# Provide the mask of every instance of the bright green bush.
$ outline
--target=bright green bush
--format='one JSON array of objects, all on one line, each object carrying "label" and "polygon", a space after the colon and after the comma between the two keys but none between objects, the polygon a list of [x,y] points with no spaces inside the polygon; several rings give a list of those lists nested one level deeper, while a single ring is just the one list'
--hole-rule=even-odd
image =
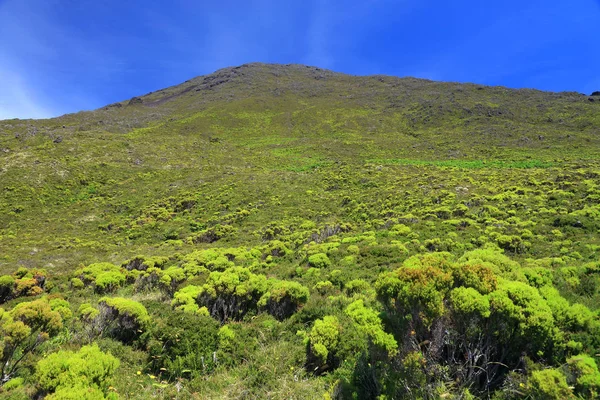
[{"label": "bright green bush", "polygon": [[38,387],[46,393],[51,395],[46,398],[61,399],[69,399],[76,395],[86,399],[104,399],[107,394],[113,376],[120,363],[113,355],[101,352],[97,345],[85,346],[76,352],[66,351],[60,351],[49,355],[36,364],[36,378]]},{"label": "bright green bush", "polygon": [[371,285],[367,282],[361,279],[355,279],[348,282],[344,285],[344,291],[350,296],[356,294],[368,294],[373,290]]},{"label": "bright green bush", "polygon": [[384,349],[390,357],[394,356],[397,352],[398,346],[396,341],[392,335],[384,331],[382,322],[377,312],[365,306],[363,300],[356,300],[347,307],[345,312],[352,320],[356,325],[358,330],[368,336],[372,343]]},{"label": "bright green bush", "polygon": [[326,253],[317,253],[308,257],[308,263],[311,267],[318,268],[327,268],[331,266],[332,265],[330,260]]},{"label": "bright green bush", "polygon": [[47,297],[29,302],[20,303],[8,312],[0,309],[0,356],[0,373],[3,381],[7,381],[17,372],[24,357],[38,349],[41,344],[59,332],[63,326],[62,318],[60,313],[52,309]]},{"label": "bright green bush", "polygon": [[554,321],[551,309],[536,289],[522,282],[511,282],[507,281],[499,285],[498,289],[489,295],[490,306],[492,313],[491,317],[497,322],[498,340],[508,347],[515,357],[518,350],[525,351],[529,354],[535,354],[546,349],[553,341]]},{"label": "bright green bush", "polygon": [[268,282],[270,287],[267,292],[261,296],[257,304],[259,308],[263,308],[271,315],[280,320],[286,319],[292,315],[308,301],[309,295],[309,290],[305,286],[293,281],[286,281],[272,280]]},{"label": "bright green bush", "polygon": [[176,266],[172,266],[162,271],[160,278],[159,287],[166,293],[171,296],[173,295],[177,287],[184,282],[187,278],[184,269]]},{"label": "bright green bush", "polygon": [[116,289],[124,284],[127,278],[123,268],[106,262],[90,264],[89,266],[78,269],[75,273],[75,277],[81,280],[86,285],[92,285],[97,293],[104,293],[116,290]]},{"label": "bright green bush", "polygon": [[533,371],[527,382],[525,391],[532,399],[541,400],[566,400],[575,398],[567,383],[566,378],[558,369],[545,369],[538,371]]},{"label": "bright green bush", "polygon": [[[415,329],[428,330],[435,318],[439,317],[444,313],[445,309],[443,300],[447,292],[451,287],[453,282],[452,275],[435,266],[430,265],[424,266],[413,266],[410,258],[405,265],[409,264],[392,272],[380,275],[375,284],[378,296],[387,306],[399,315],[408,315],[411,319]],[[428,263],[439,264],[441,259],[434,258],[418,260],[418,264]]]},{"label": "bright green bush", "polygon": [[217,271],[211,272],[198,297],[198,304],[206,306],[212,316],[223,322],[230,319],[239,320],[243,318],[248,312],[257,310],[258,303],[261,298],[268,290],[269,284],[265,276],[251,273],[249,269],[241,267],[234,267],[221,272]]},{"label": "bright green bush", "polygon": [[598,398],[600,395],[600,373],[594,358],[584,354],[571,357],[567,361],[568,365],[575,382],[575,392],[583,398]]},{"label": "bright green bush", "polygon": [[[71,307],[69,302],[62,298],[58,297],[49,299],[49,304],[52,311],[58,312],[61,316],[63,322],[67,322],[71,320],[73,316],[73,312],[71,311]],[[55,295],[50,295],[53,296]]]},{"label": "bright green bush", "polygon": [[269,255],[276,257],[281,257],[289,253],[291,251],[286,244],[278,240],[273,240],[266,245],[262,247],[262,252],[265,257]]},{"label": "bright green bush", "polygon": [[488,297],[479,293],[479,292],[472,288],[459,287],[452,290],[449,297],[450,303],[452,306],[454,312],[459,314],[462,316],[472,316],[476,315],[485,318],[489,317],[491,313],[490,308],[490,303]]},{"label": "bright green bush", "polygon": [[200,308],[197,303],[199,295],[203,292],[202,287],[190,285],[181,289],[175,293],[171,304],[176,310],[180,310],[189,313],[193,313],[198,312]]},{"label": "bright green bush", "polygon": [[463,263],[459,263],[454,267],[452,269],[452,274],[454,278],[454,285],[460,287],[460,286],[473,288],[479,292],[485,294],[492,292],[497,288],[498,279],[493,270],[494,267],[488,263],[477,260],[472,260]]},{"label": "bright green bush", "polygon": [[120,272],[116,271],[108,271],[99,274],[96,278],[94,282],[95,286],[95,290],[99,293],[104,293],[113,291],[124,284],[126,279],[125,275]]},{"label": "bright green bush", "polygon": [[396,236],[405,236],[412,232],[411,228],[406,225],[402,224],[396,224],[390,229],[390,233],[391,233]]},{"label": "bright green bush", "polygon": [[307,364],[308,370],[320,374],[334,368],[339,362],[336,356],[336,352],[338,348],[341,326],[337,318],[333,316],[326,316],[321,319],[316,320],[308,336],[307,351]]},{"label": "bright green bush", "polygon": [[348,252],[354,254],[359,254],[360,252],[360,248],[356,245],[349,245],[347,249]]},{"label": "bright green bush", "polygon": [[102,330],[107,332],[108,335],[127,343],[133,342],[137,338],[150,327],[151,319],[145,307],[140,303],[130,299],[115,297],[112,298],[104,297],[98,303],[100,323],[104,327]]},{"label": "bright green bush", "polygon": [[332,282],[328,281],[319,281],[314,287],[314,288],[319,294],[324,295],[333,291],[333,286]]},{"label": "bright green bush", "polygon": [[164,268],[169,259],[168,257],[157,256],[149,257],[144,256],[140,255],[133,258],[129,260],[122,264],[122,267],[129,271],[136,270],[140,271],[144,271],[150,268],[156,268],[160,269]]},{"label": "bright green bush", "polygon": [[29,269],[21,267],[12,275],[6,275],[0,276],[0,303],[3,303],[14,298],[24,296],[36,296],[41,294],[44,292],[47,279],[45,270],[39,269]]},{"label": "bright green bush", "polygon": [[491,268],[493,272],[501,276],[508,276],[516,270],[520,269],[520,264],[503,254],[499,248],[487,247],[486,248],[473,250],[465,253],[458,261],[460,262],[473,261],[477,260],[477,262],[482,263]]},{"label": "bright green bush", "polygon": [[78,309],[78,313],[84,321],[91,321],[98,317],[100,312],[97,308],[93,307],[90,303],[82,303]]},{"label": "bright green bush", "polygon": [[242,363],[254,357],[259,348],[256,336],[256,331],[245,324],[239,323],[232,323],[221,326],[217,332],[218,342],[218,350],[215,355],[218,365],[231,367]]},{"label": "bright green bush", "polygon": [[78,290],[78,289],[82,289],[86,286],[85,285],[81,279],[76,277],[75,277],[71,279],[70,282],[72,288]]},{"label": "bright green bush", "polygon": [[282,320],[289,317],[307,302],[309,295],[308,289],[299,283],[290,281],[268,280],[265,276],[251,273],[249,269],[241,267],[234,267],[221,272],[216,270],[210,274],[206,282],[202,287],[191,285],[184,288],[175,293],[172,305],[178,309],[189,312],[203,312],[206,308],[211,315],[222,322],[229,320],[240,320],[248,313],[264,310],[278,319]]},{"label": "bright green bush", "polygon": [[115,400],[119,397],[114,393],[111,393],[107,396],[100,390],[93,387],[60,387],[53,393],[45,397],[45,399],[50,400],[104,400],[106,399],[111,400]]},{"label": "bright green bush", "polygon": [[6,391],[10,391],[11,390],[16,389],[22,386],[25,380],[21,377],[17,377],[11,379],[2,386],[2,389]]}]

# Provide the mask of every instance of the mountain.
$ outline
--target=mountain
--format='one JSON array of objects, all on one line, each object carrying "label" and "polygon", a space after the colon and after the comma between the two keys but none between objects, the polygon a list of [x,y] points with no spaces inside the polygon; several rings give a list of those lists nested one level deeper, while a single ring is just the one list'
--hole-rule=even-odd
[{"label": "mountain", "polygon": [[[482,160],[546,162],[597,159],[600,146],[598,133],[600,101],[575,93],[553,93],[380,76],[357,77],[300,65],[247,64],[193,79],[182,84],[99,109],[46,120],[10,120],[0,123],[2,170],[2,208],[3,266],[34,260],[65,266],[64,247],[75,238],[98,237],[98,225],[108,226],[125,211],[150,207],[156,201],[209,184],[211,191],[235,181],[248,183],[248,179],[277,183],[283,192],[273,191],[274,187],[261,187],[271,196],[283,194],[286,179],[310,181],[311,171],[319,175],[331,169],[358,168],[367,170],[376,164],[411,163],[416,160],[453,162]],[[248,202],[266,201],[248,194]],[[60,260],[51,254],[60,253]]]},{"label": "mountain", "polygon": [[[179,381],[188,396],[200,398],[322,398],[323,394],[367,398],[385,394],[392,398],[448,394],[462,399],[466,389],[481,397],[490,390],[508,396],[511,386],[522,384],[532,397],[544,395],[543,375],[523,370],[529,361],[536,372],[563,364],[573,355],[598,353],[598,260],[600,217],[600,97],[570,92],[557,93],[386,76],[353,76],[309,66],[254,63],[220,70],[171,87],[100,108],[45,120],[0,120],[0,269],[12,286],[1,297],[11,305],[41,293],[16,288],[29,272],[43,267],[49,286],[27,283],[69,300],[73,313],[81,303],[97,303],[101,313],[119,309],[99,298],[107,293],[139,301],[163,332],[175,332],[169,304],[204,311],[221,324],[190,320],[183,331],[205,328],[218,348],[207,345],[202,361],[156,364],[169,339],[148,328],[147,342],[128,342],[122,332],[93,340],[122,359],[121,371],[128,372],[113,385],[124,396],[137,378],[144,389],[131,397],[172,396]],[[450,350],[440,326],[450,319],[457,333],[488,324],[487,341],[500,340],[491,331],[514,328],[511,350],[502,355],[490,343],[476,359],[462,359],[466,344],[455,338]],[[263,282],[247,288],[250,300],[234,299],[236,312],[219,308],[225,299],[210,300],[205,288],[223,274],[234,280]],[[502,326],[476,311],[508,297],[525,317],[519,324]],[[568,395],[591,395],[600,385],[581,387],[575,369],[556,379],[569,379]],[[81,344],[86,319],[82,317],[65,343]],[[469,322],[459,319],[458,297],[463,305],[475,300]],[[317,329],[339,333],[317,345]],[[144,369],[164,380],[164,387],[135,371]],[[568,314],[584,313],[579,322],[565,322]],[[412,318],[410,323],[396,315],[402,308]],[[513,314],[507,309],[496,317],[509,321]],[[535,314],[539,324],[521,331]],[[423,276],[411,275],[410,268],[423,268]],[[407,296],[401,306],[399,286]],[[414,291],[421,286],[432,298]],[[457,369],[458,362],[474,365]],[[163,342],[163,350],[151,346]]]}]

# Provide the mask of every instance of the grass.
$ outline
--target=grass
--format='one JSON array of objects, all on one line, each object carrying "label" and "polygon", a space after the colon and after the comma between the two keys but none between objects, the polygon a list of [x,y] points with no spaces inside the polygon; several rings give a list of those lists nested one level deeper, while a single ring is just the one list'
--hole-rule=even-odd
[{"label": "grass", "polygon": [[538,160],[516,161],[475,160],[471,161],[467,160],[422,160],[400,159],[375,159],[373,160],[367,160],[367,163],[372,164],[410,165],[428,165],[440,167],[447,167],[465,169],[480,169],[484,168],[495,169],[520,169],[543,168],[548,168],[556,166],[555,163],[539,161]]}]

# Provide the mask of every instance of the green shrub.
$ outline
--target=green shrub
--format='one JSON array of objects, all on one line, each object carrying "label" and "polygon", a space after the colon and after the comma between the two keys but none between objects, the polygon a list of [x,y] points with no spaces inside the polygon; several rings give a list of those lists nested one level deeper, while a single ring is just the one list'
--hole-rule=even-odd
[{"label": "green shrub", "polygon": [[354,254],[359,254],[360,252],[360,248],[356,245],[349,245],[347,249],[348,252]]},{"label": "green shrub", "polygon": [[0,347],[2,351],[0,355],[0,373],[3,381],[9,380],[17,371],[22,360],[29,354],[37,350],[40,345],[51,337],[57,334],[63,328],[63,321],[60,313],[52,309],[47,297],[29,302],[20,303],[9,312],[0,309]]},{"label": "green shrub", "polygon": [[280,320],[288,318],[307,302],[309,297],[309,289],[298,283],[291,281],[270,280],[269,283],[269,289],[260,299],[257,305],[261,308],[265,309],[269,314]]},{"label": "green shrub", "polygon": [[151,320],[146,309],[142,304],[130,299],[116,297],[112,298],[104,297],[98,303],[100,323],[103,328],[102,330],[107,332],[107,334],[125,343],[130,343],[137,339],[143,332],[147,331],[150,326]]},{"label": "green shrub", "polygon": [[496,239],[497,243],[499,247],[510,252],[518,254],[523,253],[530,247],[530,243],[523,240],[522,236],[512,235],[499,235]]},{"label": "green shrub", "polygon": [[[89,266],[80,268],[75,272],[75,277],[81,280],[86,285],[92,285],[97,293],[104,293],[113,291],[124,284],[126,280],[126,276],[123,268],[106,262],[90,264]],[[76,280],[74,284],[79,284]]]},{"label": "green shrub", "polygon": [[2,386],[2,389],[6,391],[10,391],[14,389],[16,389],[22,386],[25,380],[21,377],[17,377],[11,379]]},{"label": "green shrub", "polygon": [[479,260],[472,260],[458,264],[452,271],[455,286],[461,286],[473,288],[482,294],[486,294],[492,292],[497,288],[498,280],[493,270],[493,265]]},{"label": "green shrub", "polygon": [[15,287],[15,280],[12,276],[8,275],[0,276],[0,303],[3,303],[11,299],[16,294],[14,293]]},{"label": "green shrub", "polygon": [[411,233],[411,228],[403,224],[396,224],[390,229],[390,233],[391,233],[396,236],[405,236]]},{"label": "green shrub", "polygon": [[559,370],[553,369],[545,369],[540,371],[533,371],[526,384],[525,392],[533,399],[540,400],[566,400],[575,398],[568,385],[565,377]]},{"label": "green shrub", "polygon": [[213,353],[217,351],[219,326],[218,322],[208,316],[185,314],[177,311],[168,313],[165,318],[157,320],[152,330],[152,339],[147,347],[150,361],[150,369],[156,373],[160,373],[169,379],[182,378],[191,378],[211,372],[215,367]]},{"label": "green shrub", "polygon": [[579,354],[581,355],[571,357],[567,361],[570,371],[573,376],[575,385],[575,392],[583,398],[598,398],[600,395],[600,373],[594,358],[584,354]]},{"label": "green shrub", "polygon": [[141,256],[137,256],[122,264],[122,267],[129,271],[136,270],[140,271],[144,271],[150,268],[155,268],[162,269],[170,259],[167,257],[156,256],[152,257]]},{"label": "green shrub", "polygon": [[363,300],[357,300],[349,305],[346,309],[345,312],[357,326],[358,330],[365,334],[375,345],[380,347],[385,350],[388,355],[392,358],[397,352],[398,346],[396,341],[392,335],[384,331],[382,322],[377,312],[365,306]]},{"label": "green shrub", "polygon": [[100,390],[93,387],[60,387],[53,393],[45,397],[45,399],[50,400],[103,400],[107,399],[111,400],[115,400],[119,397],[114,393],[111,393],[107,396]]},{"label": "green shrub", "polygon": [[327,254],[323,253],[318,253],[311,255],[308,259],[308,263],[311,267],[318,268],[327,268],[331,266],[331,262]]},{"label": "green shrub", "polygon": [[125,283],[125,275],[120,272],[116,271],[108,271],[99,274],[94,281],[95,287],[96,292],[100,293],[104,293],[114,291]]},{"label": "green shrub", "polygon": [[84,303],[79,306],[78,312],[83,320],[88,321],[90,321],[94,319],[99,315],[100,311],[89,303]]},{"label": "green shrub", "polygon": [[262,296],[267,292],[269,285],[265,276],[251,273],[249,269],[241,267],[234,267],[221,272],[217,271],[211,272],[207,281],[198,297],[198,303],[207,307],[211,315],[222,322],[224,322],[230,319],[239,320],[243,318],[248,312],[257,310],[258,303]]},{"label": "green shrub", "polygon": [[333,369],[338,365],[339,361],[336,356],[336,352],[338,348],[341,326],[337,318],[333,316],[326,316],[321,319],[316,320],[308,336],[307,351],[307,370],[315,373],[320,374]]},{"label": "green shrub", "polygon": [[[445,310],[443,299],[453,283],[452,275],[433,265],[444,261],[435,257],[430,259],[426,258],[419,260],[406,260],[405,266],[394,271],[380,275],[375,285],[379,298],[392,310],[399,315],[404,316],[408,315],[415,330],[427,331],[435,319],[441,316]],[[421,264],[434,264],[416,267],[410,266],[417,262]]]},{"label": "green shrub", "polygon": [[164,270],[157,271],[156,270],[156,275],[158,282],[158,287],[165,293],[169,296],[173,296],[176,289],[179,285],[186,281],[187,277],[184,269],[180,267],[176,266],[172,266]]},{"label": "green shrub", "polygon": [[181,289],[175,293],[171,304],[176,310],[180,310],[189,313],[194,313],[198,312],[200,308],[197,303],[199,295],[203,292],[203,288],[198,286],[190,285]]},{"label": "green shrub", "polygon": [[70,280],[71,287],[76,290],[83,289],[85,286],[84,282],[79,278],[75,277]]},{"label": "green shrub", "polygon": [[232,367],[252,358],[258,349],[257,344],[256,331],[245,325],[240,323],[232,323],[223,326],[219,329],[217,334],[218,340],[218,350],[215,356],[217,361],[218,365]]},{"label": "green shrub", "polygon": [[37,386],[45,393],[51,395],[45,398],[61,399],[70,399],[76,397],[86,399],[102,399],[107,395],[111,380],[120,363],[118,359],[109,354],[101,352],[97,345],[85,346],[76,352],[66,351],[60,351],[49,355],[37,363],[36,368]]},{"label": "green shrub", "polygon": [[346,293],[350,296],[354,294],[361,294],[361,293],[365,294],[373,290],[371,286],[368,282],[360,279],[355,279],[348,282],[344,285],[344,289]]},{"label": "green shrub", "polygon": [[59,297],[51,298],[50,297],[55,295],[50,295],[49,298],[50,298],[49,303],[51,310],[58,312],[61,316],[63,322],[67,322],[71,320],[73,316],[71,309],[70,303],[62,298]]},{"label": "green shrub", "polygon": [[319,281],[314,287],[314,288],[319,294],[324,295],[325,295],[332,292],[333,290],[333,286],[332,282],[328,281]]}]

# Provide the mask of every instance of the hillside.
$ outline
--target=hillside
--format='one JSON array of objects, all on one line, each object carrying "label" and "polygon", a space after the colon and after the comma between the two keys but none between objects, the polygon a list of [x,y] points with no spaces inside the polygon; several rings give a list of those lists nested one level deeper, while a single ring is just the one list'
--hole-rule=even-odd
[{"label": "hillside", "polygon": [[[438,398],[492,398],[549,398],[588,397],[600,393],[600,377],[595,362],[600,351],[598,228],[600,221],[600,96],[377,76],[358,77],[307,66],[253,63],[221,70],[171,87],[98,109],[45,120],[0,120],[0,273],[0,298],[8,311],[17,303],[63,297],[72,316],[43,344],[2,380],[22,376],[24,397],[61,389],[36,386],[33,373],[41,355],[94,342],[122,360],[111,387],[124,398],[170,397],[193,398]],[[115,296],[142,304],[143,311],[126,313],[110,301]],[[146,315],[133,324],[139,333],[112,329],[123,324],[123,315]],[[189,351],[171,344],[171,333],[196,350],[193,361],[182,356]],[[203,331],[196,337],[185,337],[184,332]],[[95,332],[102,323],[113,328]]]}]

